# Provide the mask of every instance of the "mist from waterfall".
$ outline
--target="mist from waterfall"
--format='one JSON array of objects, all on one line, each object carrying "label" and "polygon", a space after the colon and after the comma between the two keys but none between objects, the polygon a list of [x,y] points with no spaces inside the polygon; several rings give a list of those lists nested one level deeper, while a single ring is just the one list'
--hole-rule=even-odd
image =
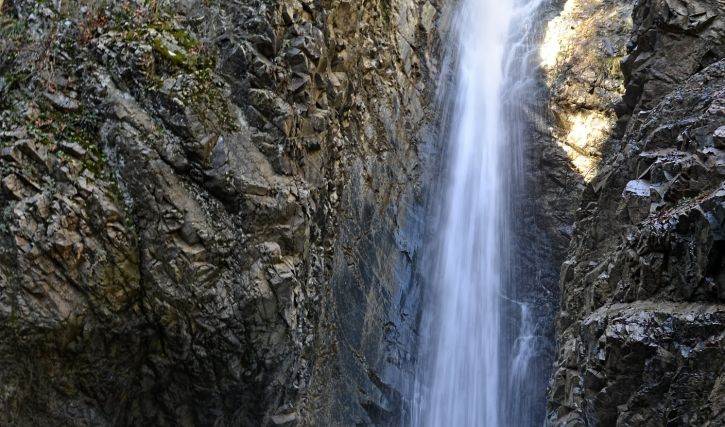
[{"label": "mist from waterfall", "polygon": [[545,380],[536,370],[540,326],[531,300],[524,297],[522,281],[536,281],[535,277],[522,277],[521,269],[516,269],[517,256],[516,237],[516,217],[522,207],[517,198],[524,188],[524,145],[531,132],[525,125],[526,102],[536,84],[531,59],[534,49],[534,29],[541,0],[461,0],[452,28],[455,33],[451,46],[454,68],[450,93],[444,94],[452,106],[446,151],[445,173],[440,200],[444,204],[440,211],[430,292],[421,323],[419,370],[410,423],[414,426],[526,426],[543,424]]}]

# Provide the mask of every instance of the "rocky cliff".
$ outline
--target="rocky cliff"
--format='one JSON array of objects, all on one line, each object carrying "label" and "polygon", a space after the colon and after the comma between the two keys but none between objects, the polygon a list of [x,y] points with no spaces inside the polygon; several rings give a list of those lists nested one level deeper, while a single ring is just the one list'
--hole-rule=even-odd
[{"label": "rocky cliff", "polygon": [[[574,234],[561,273],[561,304],[557,322],[559,352],[550,388],[548,424],[568,426],[644,425],[713,426],[725,424],[725,254],[723,250],[725,218],[725,126],[725,5],[718,1],[639,0],[635,2],[569,0],[577,7],[588,7],[610,30],[596,31],[601,47],[578,59],[597,64],[603,58],[624,55],[613,79],[620,73],[624,91],[593,113],[590,105],[575,114],[602,115],[605,133],[601,139],[586,133],[584,149],[596,148],[594,156],[581,149],[571,162],[594,166],[594,173],[583,175],[586,183],[575,218]],[[603,86],[597,82],[588,93],[595,96]],[[604,74],[595,75],[594,81],[608,84]],[[587,17],[569,22],[572,30]],[[611,35],[631,32],[628,40]]]},{"label": "rocky cliff", "polygon": [[139,1],[44,1],[0,0],[0,342],[0,424],[23,426],[170,425],[384,425],[399,416],[401,399],[395,387],[409,364],[415,298],[412,283],[424,197],[423,172],[433,150],[431,102],[437,68],[439,3],[425,0]]},{"label": "rocky cliff", "polygon": [[[414,373],[426,204],[441,153],[434,99],[441,79],[441,43],[451,5],[437,0],[192,0],[46,1],[0,0],[0,424],[17,426],[196,425],[396,425],[407,415],[404,392]],[[725,7],[720,0],[567,0],[548,3],[542,12],[541,73],[543,108],[526,107],[535,136],[527,150],[529,196],[518,234],[536,244],[521,245],[523,278],[535,273],[543,306],[555,292],[553,265],[562,258],[557,336],[558,352],[550,385],[547,422],[551,425],[724,425],[725,419]]]}]

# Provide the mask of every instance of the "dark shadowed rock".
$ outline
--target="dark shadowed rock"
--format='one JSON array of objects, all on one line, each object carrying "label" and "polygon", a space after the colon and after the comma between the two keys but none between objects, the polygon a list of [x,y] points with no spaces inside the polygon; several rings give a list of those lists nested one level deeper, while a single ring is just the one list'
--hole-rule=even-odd
[{"label": "dark shadowed rock", "polygon": [[725,176],[722,165],[725,160],[717,135],[724,119],[720,107],[725,100],[725,63],[722,59],[722,5],[710,2],[639,1],[634,9],[635,33],[629,56],[622,62],[628,89],[623,100],[630,107],[625,136],[611,139],[606,149],[610,151],[598,174],[585,190],[574,236],[561,276],[561,311],[558,322],[559,354],[551,384],[548,423],[552,425],[722,425],[725,402],[722,384],[725,379],[725,324],[723,228],[725,217]]}]

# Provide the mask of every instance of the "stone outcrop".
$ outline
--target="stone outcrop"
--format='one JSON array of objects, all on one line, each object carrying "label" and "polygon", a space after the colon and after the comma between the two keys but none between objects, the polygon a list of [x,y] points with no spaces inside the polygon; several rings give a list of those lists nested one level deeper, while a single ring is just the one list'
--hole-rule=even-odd
[{"label": "stone outcrop", "polygon": [[722,228],[725,224],[725,154],[719,131],[725,122],[725,67],[723,6],[720,2],[639,0],[633,8],[633,33],[621,64],[627,92],[614,108],[626,130],[623,136],[613,135],[603,146],[604,157],[596,175],[585,188],[576,218],[574,236],[561,272],[561,305],[558,320],[559,353],[550,388],[548,424],[572,426],[615,425],[693,425],[713,426],[725,424],[725,293],[725,277]]},{"label": "stone outcrop", "polygon": [[35,2],[17,0],[0,2],[0,340],[0,425],[367,425],[391,423],[401,409],[395,383],[404,373],[413,316],[404,285],[410,283],[417,244],[404,236],[415,236],[424,200],[423,164],[429,161],[432,136],[430,105],[437,62],[439,5],[433,1],[201,1]]}]

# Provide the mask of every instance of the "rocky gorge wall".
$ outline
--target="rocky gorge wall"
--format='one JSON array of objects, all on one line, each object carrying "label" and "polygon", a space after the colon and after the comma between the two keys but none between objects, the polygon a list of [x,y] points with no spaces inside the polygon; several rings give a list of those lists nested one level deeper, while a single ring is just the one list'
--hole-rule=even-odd
[{"label": "rocky gorge wall", "polygon": [[[559,134],[573,168],[581,172],[584,185],[574,223],[573,236],[561,272],[561,300],[557,324],[558,356],[549,392],[548,425],[574,426],[641,425],[712,426],[725,424],[725,270],[722,233],[725,222],[725,187],[723,137],[725,118],[723,114],[725,57],[725,6],[721,1],[639,0],[635,2],[569,0],[558,19],[565,22],[558,30],[590,34],[582,44],[593,43],[587,52],[560,55],[565,61],[552,60],[555,111],[570,124]],[[556,74],[556,67],[573,65],[569,79],[590,80],[589,90],[577,90],[577,84],[556,87],[567,72]],[[585,64],[584,70],[605,63],[604,73],[582,73],[577,63]],[[587,124],[585,133],[576,132],[578,116]]]},{"label": "rocky gorge wall", "polygon": [[438,66],[440,4],[427,0],[139,1],[0,1],[0,182],[0,424],[21,426],[176,425],[386,425],[402,411],[396,386],[409,372],[415,300],[413,277],[425,191],[425,164],[434,160],[434,119],[431,108]]}]

